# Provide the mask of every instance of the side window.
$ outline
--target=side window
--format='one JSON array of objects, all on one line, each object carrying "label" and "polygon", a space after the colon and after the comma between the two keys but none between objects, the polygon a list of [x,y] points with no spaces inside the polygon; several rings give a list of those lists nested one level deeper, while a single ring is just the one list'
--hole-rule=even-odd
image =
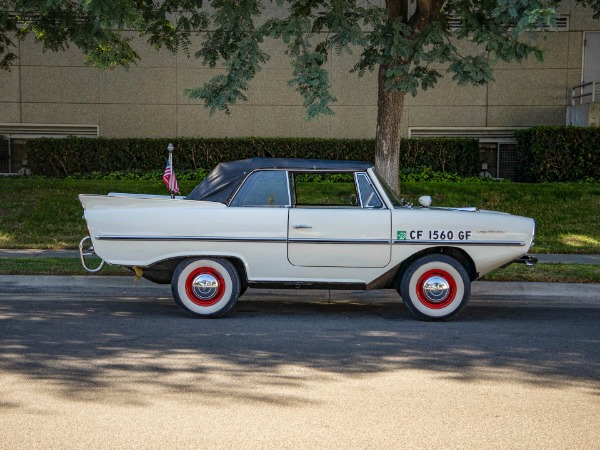
[{"label": "side window", "polygon": [[361,201],[363,208],[379,209],[384,207],[384,205],[367,175],[363,173],[359,173],[357,176],[357,182]]},{"label": "side window", "polygon": [[308,206],[324,206],[347,207],[361,207],[357,194],[353,173],[294,173],[293,178],[293,183],[295,195],[295,204],[297,207]]},{"label": "side window", "polygon": [[284,207],[290,205],[290,201],[287,172],[283,171],[271,171],[267,170],[253,173],[246,180],[231,202],[230,206],[235,207],[245,206],[248,207]]}]

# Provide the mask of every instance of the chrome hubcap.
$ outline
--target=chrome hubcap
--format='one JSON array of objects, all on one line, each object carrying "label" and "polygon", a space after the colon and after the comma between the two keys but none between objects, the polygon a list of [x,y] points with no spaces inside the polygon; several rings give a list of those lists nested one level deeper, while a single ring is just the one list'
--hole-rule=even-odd
[{"label": "chrome hubcap", "polygon": [[194,278],[192,285],[192,289],[194,293],[198,298],[203,300],[207,300],[211,299],[216,296],[219,291],[219,283],[217,279],[213,276],[209,274],[200,274]]},{"label": "chrome hubcap", "polygon": [[427,299],[429,301],[433,303],[440,303],[444,301],[448,296],[450,292],[450,286],[446,279],[440,276],[433,276],[425,280],[423,284],[423,293]]}]

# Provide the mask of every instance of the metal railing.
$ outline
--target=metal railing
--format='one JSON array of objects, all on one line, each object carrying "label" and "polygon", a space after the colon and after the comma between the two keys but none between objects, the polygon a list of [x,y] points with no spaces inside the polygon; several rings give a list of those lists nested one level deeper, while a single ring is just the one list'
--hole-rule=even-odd
[{"label": "metal railing", "polygon": [[[593,82],[588,82],[577,85],[572,88],[571,99],[571,105],[574,106],[578,104],[580,105],[586,103],[592,103],[596,102],[596,98],[600,99],[600,81],[591,81]],[[576,92],[579,88],[579,92],[577,95]],[[590,87],[591,85],[591,89],[585,89]]]}]

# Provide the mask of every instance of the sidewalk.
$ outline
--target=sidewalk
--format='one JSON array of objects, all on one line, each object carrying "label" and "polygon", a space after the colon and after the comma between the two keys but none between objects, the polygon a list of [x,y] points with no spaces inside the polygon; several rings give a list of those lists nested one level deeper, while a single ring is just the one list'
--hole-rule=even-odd
[{"label": "sidewalk", "polygon": [[[78,250],[55,250],[33,249],[0,249],[0,258],[78,258],[79,254]],[[534,254],[538,259],[538,263],[553,263],[576,264],[600,264],[600,255],[587,255],[565,254]]]}]

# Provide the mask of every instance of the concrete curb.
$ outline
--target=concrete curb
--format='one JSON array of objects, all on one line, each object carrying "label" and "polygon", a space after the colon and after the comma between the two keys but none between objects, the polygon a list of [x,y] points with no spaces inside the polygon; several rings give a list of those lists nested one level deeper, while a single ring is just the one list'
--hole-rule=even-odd
[{"label": "concrete curb", "polygon": [[[172,297],[170,285],[159,285],[144,279],[134,282],[133,277],[111,276],[28,276],[0,276],[0,291],[4,293],[42,292],[50,294],[71,293],[79,293],[83,295],[104,296],[160,297]],[[524,297],[540,299],[572,299],[600,304],[600,284],[592,283],[587,284],[565,283],[513,282],[493,282],[479,281],[472,284],[472,299],[519,299]],[[329,301],[357,301],[398,302],[399,298],[395,290],[360,291],[334,290],[250,289],[243,297],[244,300]]]}]

